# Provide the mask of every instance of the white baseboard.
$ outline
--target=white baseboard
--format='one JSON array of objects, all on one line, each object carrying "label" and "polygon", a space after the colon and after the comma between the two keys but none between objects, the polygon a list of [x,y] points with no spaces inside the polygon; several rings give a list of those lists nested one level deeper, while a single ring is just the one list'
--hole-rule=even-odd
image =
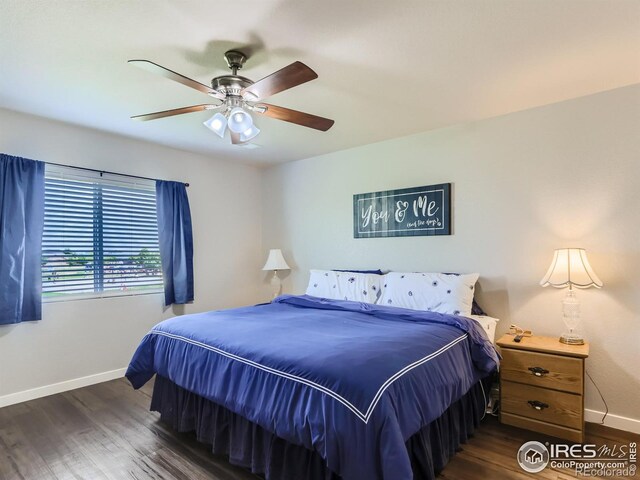
[{"label": "white baseboard", "polygon": [[[47,396],[108,381],[123,377],[127,368],[122,368],[114,370],[70,380],[32,389],[1,396],[0,397],[0,408],[11,405]],[[609,413],[606,418],[604,425],[609,427],[634,433],[640,434],[640,420],[621,416]],[[600,423],[604,412],[589,409],[585,409],[585,422]]]},{"label": "white baseboard", "polygon": [[126,368],[122,368],[114,370],[61,382],[6,395],[0,397],[0,408],[11,405],[43,397],[79,388],[120,378],[124,376]]},{"label": "white baseboard", "polygon": [[[616,415],[609,413],[605,419],[604,425],[608,427],[633,433],[640,434],[640,420]],[[585,421],[599,424],[602,420],[604,412],[589,409],[585,409]]]}]

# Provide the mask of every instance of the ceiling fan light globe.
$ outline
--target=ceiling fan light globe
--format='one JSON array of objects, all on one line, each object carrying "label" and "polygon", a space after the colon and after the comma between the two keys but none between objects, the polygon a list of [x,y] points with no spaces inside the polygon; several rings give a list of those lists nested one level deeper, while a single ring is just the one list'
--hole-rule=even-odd
[{"label": "ceiling fan light globe", "polygon": [[226,130],[227,124],[227,120],[223,114],[218,112],[208,120],[203,123],[204,125],[219,136],[219,137],[224,138],[224,134]]},{"label": "ceiling fan light globe", "polygon": [[252,127],[253,123],[252,117],[244,110],[239,107],[235,107],[237,108],[232,109],[229,115],[228,127],[232,131],[236,133],[242,133],[246,131]]},{"label": "ceiling fan light globe", "polygon": [[260,128],[259,130],[255,125],[252,125],[251,127],[242,133],[241,133],[240,137],[240,141],[243,142],[247,142],[251,140],[257,136],[260,132]]}]

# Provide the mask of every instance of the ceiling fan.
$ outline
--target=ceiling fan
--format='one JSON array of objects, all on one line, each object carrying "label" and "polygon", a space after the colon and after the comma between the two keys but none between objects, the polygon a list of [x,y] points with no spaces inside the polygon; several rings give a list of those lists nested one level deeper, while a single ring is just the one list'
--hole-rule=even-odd
[{"label": "ceiling fan", "polygon": [[203,124],[223,139],[228,129],[233,144],[243,144],[252,140],[261,131],[254,125],[250,112],[319,130],[326,131],[334,124],[334,120],[262,102],[264,98],[305,83],[318,77],[316,73],[302,62],[297,61],[255,82],[236,73],[244,66],[247,56],[238,50],[229,50],[224,56],[232,74],[213,78],[210,86],[203,84],[148,60],[131,60],[127,62],[146,70],[163,76],[204,93],[221,102],[214,104],[203,104],[134,116],[130,118],[143,121],[207,110],[219,110],[216,114]]}]

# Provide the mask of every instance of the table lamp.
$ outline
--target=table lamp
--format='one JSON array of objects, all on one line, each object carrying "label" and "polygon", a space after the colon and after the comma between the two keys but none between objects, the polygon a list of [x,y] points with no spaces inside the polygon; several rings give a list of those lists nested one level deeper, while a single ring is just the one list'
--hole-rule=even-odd
[{"label": "table lamp", "polygon": [[280,293],[281,287],[281,281],[277,274],[278,270],[289,270],[290,268],[284,258],[280,249],[270,249],[267,260],[262,270],[266,271],[273,270],[273,276],[270,281],[274,293],[273,298],[275,298]]},{"label": "table lamp", "polygon": [[576,330],[580,320],[580,306],[573,287],[580,288],[587,288],[592,287],[601,288],[603,284],[589,264],[585,250],[580,248],[565,248],[555,250],[553,259],[545,276],[539,284],[544,287],[551,285],[557,288],[570,287],[563,301],[563,319],[567,328],[568,332],[562,334],[559,341],[566,344],[584,345],[584,339]]}]

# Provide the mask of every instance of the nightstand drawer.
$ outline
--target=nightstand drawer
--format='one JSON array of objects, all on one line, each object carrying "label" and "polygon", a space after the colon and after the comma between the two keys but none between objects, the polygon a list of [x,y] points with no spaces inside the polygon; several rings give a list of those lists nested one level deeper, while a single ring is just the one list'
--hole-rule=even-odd
[{"label": "nightstand drawer", "polygon": [[580,430],[583,426],[583,418],[582,411],[583,405],[582,396],[508,381],[503,381],[501,385],[501,407],[503,412]]},{"label": "nightstand drawer", "polygon": [[503,412],[501,414],[501,423],[539,432],[545,434],[568,440],[573,442],[580,443],[584,442],[584,432],[581,430],[571,429],[566,427],[543,422],[533,419],[510,414]]},{"label": "nightstand drawer", "polygon": [[561,356],[542,353],[502,348],[502,354],[503,358],[500,369],[500,375],[503,380],[510,381],[581,394],[583,390],[583,360],[579,358]]}]

